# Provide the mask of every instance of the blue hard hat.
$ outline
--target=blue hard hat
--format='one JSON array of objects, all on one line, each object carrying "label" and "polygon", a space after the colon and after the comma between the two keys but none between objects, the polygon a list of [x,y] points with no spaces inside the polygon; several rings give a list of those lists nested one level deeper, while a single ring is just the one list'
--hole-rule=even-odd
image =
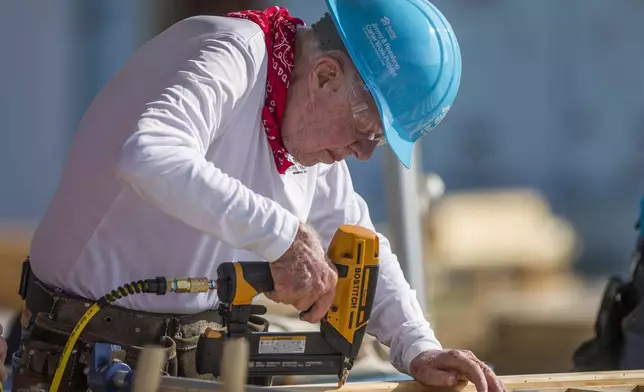
[{"label": "blue hard hat", "polygon": [[326,0],[327,8],[348,53],[377,104],[383,123],[388,144],[403,165],[409,169],[414,143],[438,125],[450,109],[455,99],[460,85],[461,71],[461,55],[459,45],[450,24],[439,10],[427,0]]}]

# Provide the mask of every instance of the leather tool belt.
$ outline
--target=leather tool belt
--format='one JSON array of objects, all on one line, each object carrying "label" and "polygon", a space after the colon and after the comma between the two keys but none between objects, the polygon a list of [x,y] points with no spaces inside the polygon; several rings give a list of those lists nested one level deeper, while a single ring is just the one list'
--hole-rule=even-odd
[{"label": "leather tool belt", "polygon": [[[169,376],[214,380],[213,375],[199,375],[196,370],[195,354],[199,337],[207,328],[224,331],[223,319],[217,310],[209,310],[194,314],[183,315],[150,313],[130,310],[116,306],[110,305],[100,310],[88,323],[79,338],[69,362],[59,390],[64,391],[87,390],[86,376],[83,372],[89,364],[93,343],[104,342],[120,345],[126,355],[124,362],[135,369],[138,357],[145,346],[150,344],[163,347],[166,352],[165,374]],[[14,356],[15,377],[13,391],[40,386],[46,391],[53,377],[64,347],[74,327],[94,301],[70,294],[45,284],[34,275],[27,259],[23,264],[20,293],[25,303],[22,319],[23,335],[20,349]],[[268,321],[255,315],[247,327],[251,331],[268,331]],[[250,379],[248,384],[261,385],[271,385],[271,378]]]}]

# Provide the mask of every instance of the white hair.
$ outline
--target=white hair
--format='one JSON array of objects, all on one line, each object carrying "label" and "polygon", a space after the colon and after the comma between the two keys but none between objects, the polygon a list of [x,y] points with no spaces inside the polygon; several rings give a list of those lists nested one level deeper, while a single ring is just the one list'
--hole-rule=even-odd
[{"label": "white hair", "polygon": [[322,56],[327,56],[333,58],[339,63],[348,82],[352,85],[356,86],[362,82],[359,74],[350,57],[344,48],[328,44],[334,41],[329,39],[326,34],[331,35],[332,33],[327,30],[317,30],[315,23],[312,27],[304,27],[298,28],[298,39],[296,57],[296,65],[293,72],[293,78],[295,79],[303,76],[307,73],[312,62]]}]

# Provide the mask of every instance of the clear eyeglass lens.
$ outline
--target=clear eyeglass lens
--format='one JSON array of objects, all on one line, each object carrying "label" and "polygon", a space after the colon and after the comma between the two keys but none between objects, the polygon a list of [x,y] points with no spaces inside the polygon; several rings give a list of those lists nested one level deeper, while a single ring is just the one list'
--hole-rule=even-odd
[{"label": "clear eyeglass lens", "polygon": [[[358,90],[354,84],[350,88],[352,95],[353,106],[352,111],[357,132],[363,136],[368,135],[367,139],[371,141],[377,141],[377,146],[381,146],[387,144],[380,118],[373,102],[370,106],[367,100],[371,98],[368,87],[361,80]],[[368,95],[369,98],[365,97],[365,91]]]},{"label": "clear eyeglass lens", "polygon": [[386,140],[384,136],[384,131],[379,118],[370,111],[367,106],[366,108],[362,108],[354,107],[353,114],[355,122],[355,130],[361,137],[371,141],[377,141],[379,146],[386,144]]}]

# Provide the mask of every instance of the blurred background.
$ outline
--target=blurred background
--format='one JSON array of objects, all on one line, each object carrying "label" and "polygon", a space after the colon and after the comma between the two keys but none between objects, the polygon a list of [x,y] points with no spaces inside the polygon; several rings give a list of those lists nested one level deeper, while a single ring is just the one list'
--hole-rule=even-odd
[{"label": "blurred background", "polygon": [[[644,2],[637,0],[433,0],[450,21],[459,38],[463,56],[463,77],[459,96],[451,112],[434,133],[423,139],[418,155],[421,178],[419,186],[423,273],[428,315],[442,343],[448,347],[468,348],[493,365],[500,375],[570,371],[573,350],[591,335],[603,289],[610,274],[627,275],[636,233],[633,229],[644,192],[644,52],[640,43],[644,33]],[[3,140],[0,144],[0,316],[7,337],[20,302],[17,293],[20,265],[27,253],[31,233],[43,213],[56,186],[67,149],[81,116],[103,85],[141,44],[180,19],[197,14],[220,14],[229,11],[280,4],[310,24],[325,12],[324,0],[295,1],[97,0],[4,0],[0,2],[0,85],[4,91],[0,112]],[[385,153],[379,151],[370,162],[349,161],[356,188],[368,202],[377,227],[387,234],[398,211],[388,202]],[[366,341],[357,378],[400,377],[386,363],[386,348]],[[274,307],[274,324],[279,328],[309,328],[296,322],[290,309]]]}]

